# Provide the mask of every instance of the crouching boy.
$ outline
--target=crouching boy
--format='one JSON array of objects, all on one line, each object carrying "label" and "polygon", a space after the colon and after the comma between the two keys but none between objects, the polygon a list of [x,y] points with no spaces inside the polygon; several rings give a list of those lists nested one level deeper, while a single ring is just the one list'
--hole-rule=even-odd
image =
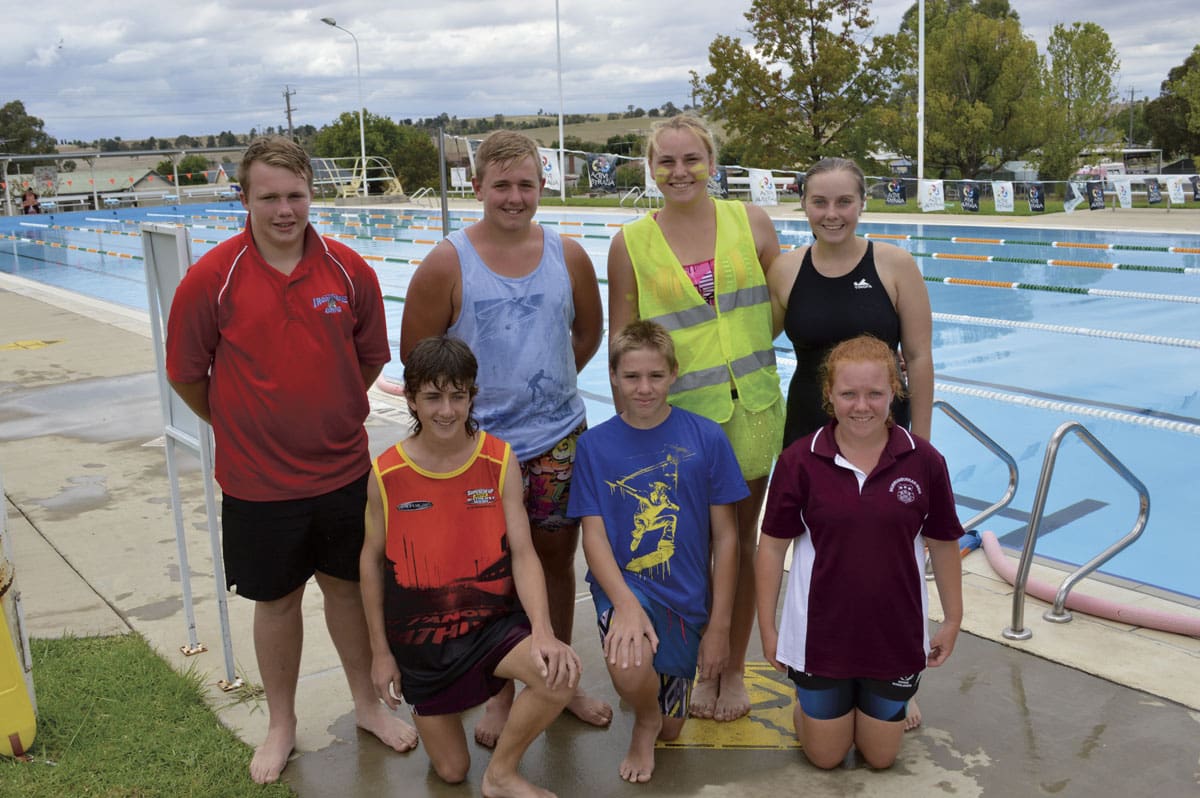
[{"label": "crouching boy", "polygon": [[646,783],[653,776],[655,741],[677,739],[687,716],[693,678],[718,678],[728,657],[731,614],[738,563],[738,545],[734,503],[749,495],[728,439],[716,423],[668,404],[667,397],[679,371],[672,340],[666,329],[650,321],[634,321],[623,329],[610,345],[610,375],[620,414],[580,436],[568,514],[582,519],[583,543],[606,661],[616,691],[636,712],[630,747],[618,770],[623,780]]},{"label": "crouching boy", "polygon": [[557,716],[574,694],[581,664],[573,649],[556,639],[550,627],[544,578],[523,505],[521,475],[508,444],[478,429],[472,414],[478,365],[474,355],[462,341],[440,336],[419,342],[407,359],[403,383],[415,434],[377,457],[369,483],[366,535],[361,557],[361,583],[372,648],[372,680],[380,697],[394,709],[402,696],[412,707],[415,724],[437,774],[450,784],[464,781],[471,764],[460,713],[495,696],[512,678],[525,684],[498,739],[482,783],[483,796],[547,795],[521,777],[517,768],[526,748]]}]

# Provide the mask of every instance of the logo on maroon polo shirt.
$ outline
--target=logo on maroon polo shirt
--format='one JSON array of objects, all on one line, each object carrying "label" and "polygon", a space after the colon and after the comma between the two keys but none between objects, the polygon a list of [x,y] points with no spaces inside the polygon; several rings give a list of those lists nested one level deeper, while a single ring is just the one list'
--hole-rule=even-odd
[{"label": "logo on maroon polo shirt", "polygon": [[900,477],[893,481],[889,487],[889,492],[896,496],[898,500],[905,504],[910,504],[915,501],[922,493],[920,486],[916,481],[908,477]]},{"label": "logo on maroon polo shirt", "polygon": [[348,300],[347,295],[332,293],[312,298],[313,308],[324,308],[324,313],[328,314],[339,313],[343,312],[343,305],[348,306]]}]

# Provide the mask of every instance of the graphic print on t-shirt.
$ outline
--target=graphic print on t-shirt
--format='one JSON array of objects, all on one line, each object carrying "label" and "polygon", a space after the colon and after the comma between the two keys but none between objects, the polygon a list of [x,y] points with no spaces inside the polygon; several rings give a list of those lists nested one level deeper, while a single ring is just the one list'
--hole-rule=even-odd
[{"label": "graphic print on t-shirt", "polygon": [[692,457],[693,453],[680,447],[670,445],[664,448],[663,459],[614,481],[605,481],[612,492],[619,492],[630,502],[635,504],[631,533],[630,550],[634,555],[624,566],[626,570],[651,578],[665,578],[670,572],[670,560],[674,556],[679,506],[675,498],[678,490],[679,465],[683,460]]}]

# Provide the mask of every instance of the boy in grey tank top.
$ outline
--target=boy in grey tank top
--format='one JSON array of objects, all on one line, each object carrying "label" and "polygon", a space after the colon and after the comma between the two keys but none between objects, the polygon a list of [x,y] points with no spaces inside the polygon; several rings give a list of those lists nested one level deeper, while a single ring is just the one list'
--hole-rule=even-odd
[{"label": "boy in grey tank top", "polygon": [[[440,242],[413,273],[406,298],[400,340],[401,360],[425,337],[447,334],[461,338],[478,354],[480,391],[475,405],[482,429],[510,443],[522,467],[533,539],[545,572],[552,625],[559,640],[571,643],[575,589],[574,559],[579,543],[579,525],[565,515],[576,439],[586,425],[575,377],[598,350],[603,330],[603,314],[596,276],[589,257],[579,244],[533,222],[544,181],[541,156],[536,141],[515,131],[496,131],[485,140],[476,153],[473,187],[483,206],[483,219]],[[474,733],[478,743],[493,746],[513,701],[511,686],[490,701]],[[585,722],[604,727],[612,718],[612,707],[579,691],[567,708]]]}]

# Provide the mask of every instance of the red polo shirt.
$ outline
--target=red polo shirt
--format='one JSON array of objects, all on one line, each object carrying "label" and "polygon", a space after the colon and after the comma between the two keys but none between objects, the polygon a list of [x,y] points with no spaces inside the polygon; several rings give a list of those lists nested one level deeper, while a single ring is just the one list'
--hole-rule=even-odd
[{"label": "red polo shirt", "polygon": [[378,366],[390,360],[381,290],[375,273],[352,249],[317,234],[310,224],[306,230],[303,257],[290,276],[280,273],[261,257],[248,230],[230,238],[199,259],[186,273],[175,293],[168,322],[167,369],[171,381],[194,382],[210,377],[208,393],[216,445],[216,478],[225,493],[249,501],[271,501],[311,497],[340,488],[364,474],[371,467],[364,422],[370,410],[359,365]]},{"label": "red polo shirt", "polygon": [[767,536],[796,539],[778,643],[778,659],[797,670],[831,678],[864,678],[891,679],[923,671],[928,651],[927,594],[924,577],[923,537],[951,541],[962,535],[945,461],[930,443],[894,426],[878,463],[869,475],[863,475],[839,454],[833,433],[836,421],[790,445],[781,456],[770,484],[762,531]]}]

